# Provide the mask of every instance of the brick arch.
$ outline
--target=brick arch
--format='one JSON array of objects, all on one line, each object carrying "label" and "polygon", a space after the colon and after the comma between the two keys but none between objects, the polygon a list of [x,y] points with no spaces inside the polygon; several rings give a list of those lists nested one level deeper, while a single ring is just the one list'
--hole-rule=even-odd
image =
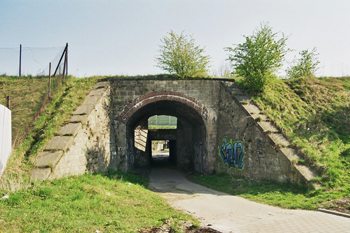
[{"label": "brick arch", "polygon": [[117,119],[125,124],[126,124],[131,116],[140,109],[146,105],[160,101],[173,101],[181,103],[191,108],[197,112],[203,119],[207,120],[208,116],[208,112],[206,107],[199,101],[182,93],[178,92],[170,91],[161,91],[157,92],[151,92],[139,97],[135,99],[129,104],[125,107],[119,116],[117,116]]}]

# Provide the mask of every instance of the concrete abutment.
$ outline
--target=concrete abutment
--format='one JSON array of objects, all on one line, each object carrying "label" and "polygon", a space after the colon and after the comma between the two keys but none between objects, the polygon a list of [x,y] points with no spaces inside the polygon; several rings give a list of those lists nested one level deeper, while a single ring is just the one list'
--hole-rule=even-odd
[{"label": "concrete abutment", "polygon": [[[220,172],[235,174],[254,179],[270,179],[279,181],[308,182],[317,175],[308,167],[295,165],[295,159],[300,159],[299,155],[290,147],[287,139],[281,134],[279,129],[263,115],[247,96],[237,89],[233,81],[225,80],[201,79],[172,79],[160,80],[152,78],[124,79],[111,78],[97,83],[91,91],[84,103],[73,114],[70,123],[62,128],[60,138],[54,138],[48,144],[44,152],[37,156],[36,167],[33,171],[33,177],[40,179],[52,179],[89,172],[105,172],[109,170],[120,170],[125,172],[136,167],[148,167],[151,163],[151,140],[172,140],[172,158],[178,169],[209,174]],[[167,115],[177,117],[178,124],[177,129],[158,131],[148,129],[148,118],[155,115]],[[57,146],[57,140],[63,144]]]}]

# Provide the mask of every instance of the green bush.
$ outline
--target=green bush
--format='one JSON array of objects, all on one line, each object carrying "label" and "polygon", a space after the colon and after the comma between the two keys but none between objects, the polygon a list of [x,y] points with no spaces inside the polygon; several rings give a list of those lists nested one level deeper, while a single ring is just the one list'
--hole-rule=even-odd
[{"label": "green bush", "polygon": [[276,40],[277,33],[273,32],[271,27],[267,24],[262,24],[260,29],[254,32],[252,36],[244,36],[246,40],[243,44],[239,44],[234,48],[230,47],[226,47],[225,50],[232,53],[228,58],[232,63],[236,75],[243,77],[243,86],[254,91],[261,92],[263,91],[266,84],[277,78],[275,71],[282,66],[286,52],[287,54],[286,43],[287,37],[282,36],[280,39]]}]

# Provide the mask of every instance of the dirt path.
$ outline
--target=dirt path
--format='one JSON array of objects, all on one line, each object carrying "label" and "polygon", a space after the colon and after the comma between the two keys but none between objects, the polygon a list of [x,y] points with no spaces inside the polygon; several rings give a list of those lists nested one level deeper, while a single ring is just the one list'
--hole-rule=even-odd
[{"label": "dirt path", "polygon": [[305,232],[350,232],[350,218],[342,217],[315,211],[293,210],[287,210],[253,202],[240,197],[234,196],[219,192],[210,189],[186,180],[183,174],[176,170],[165,168],[153,169],[150,175],[150,189],[159,193],[160,196],[167,199],[170,204],[176,208],[190,214],[199,219],[203,226],[208,226],[224,233],[229,232],[237,233],[238,232],[257,232],[262,233],[267,232],[271,233],[276,232],[294,232],[298,233]]}]

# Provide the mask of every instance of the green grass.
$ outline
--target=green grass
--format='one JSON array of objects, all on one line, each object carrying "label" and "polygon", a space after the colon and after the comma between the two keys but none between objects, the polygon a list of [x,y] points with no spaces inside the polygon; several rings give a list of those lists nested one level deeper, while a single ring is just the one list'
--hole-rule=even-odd
[{"label": "green grass", "polygon": [[[35,122],[29,122],[25,120],[28,115],[22,115],[13,110],[12,119],[13,117],[12,130],[15,132],[21,132],[25,137],[20,142],[16,144],[8,161],[6,169],[0,181],[0,187],[7,186],[12,189],[15,187],[20,187],[22,182],[25,183],[29,180],[29,173],[33,164],[33,161],[38,153],[42,151],[47,142],[54,136],[58,134],[60,129],[65,123],[69,121],[72,112],[76,108],[84,101],[85,97],[97,81],[97,77],[79,79],[68,76],[65,83],[59,88],[46,105],[46,106]],[[33,96],[38,96],[37,103],[42,97],[35,92],[40,92],[33,87],[41,82],[47,84],[45,78],[30,78],[34,81],[28,81],[28,87],[23,89],[33,89]],[[14,87],[20,84],[22,80],[27,81],[26,78],[19,78],[13,77],[6,81],[6,85]],[[32,107],[32,105],[27,103],[24,98],[19,98],[16,104],[22,106],[24,110]],[[25,121],[24,126],[16,124],[17,121]],[[14,82],[14,84],[9,83]]]},{"label": "green grass", "polygon": [[[299,208],[303,209],[330,208],[334,205],[334,200],[345,198],[350,199],[350,81],[350,77],[342,78],[304,78],[289,80],[277,80],[267,86],[263,93],[249,95],[265,114],[281,128],[282,132],[291,140],[291,145],[305,158],[298,162],[316,169],[321,178],[313,180],[323,186],[318,190],[307,189],[289,183],[281,184],[270,181],[257,181],[241,179],[225,175],[191,177],[194,181],[215,189],[232,194],[237,195],[256,201],[286,208]],[[350,210],[350,201],[345,208]]]},{"label": "green grass", "polygon": [[[9,199],[0,199],[0,232],[94,232],[97,230],[101,232],[136,232],[137,229],[145,229],[154,226],[160,226],[166,219],[172,219],[176,225],[180,220],[190,220],[198,224],[194,219],[187,215],[179,213],[166,204],[164,200],[154,193],[146,189],[147,179],[131,174],[86,174],[81,176],[75,176],[31,185],[16,191],[9,194]],[[5,191],[0,189],[0,193]]]},{"label": "green grass", "polygon": [[12,128],[13,144],[16,146],[22,142],[25,138],[30,127],[33,121],[41,106],[44,99],[47,95],[48,81],[48,77],[37,77],[25,76],[21,77],[9,76],[0,76],[0,104],[7,106],[7,96],[10,96],[12,119]]},{"label": "green grass", "polygon": [[281,80],[270,85],[266,89],[261,95],[252,96],[253,99],[264,113],[270,117],[282,130],[285,135],[291,140],[293,146],[297,148],[305,156],[305,163],[316,168],[322,179],[322,185],[331,189],[335,189],[345,187],[349,187],[350,181],[350,136],[348,132],[350,132],[350,92],[347,88],[350,78],[303,78],[284,81]]},{"label": "green grass", "polygon": [[[23,127],[17,124],[13,124],[13,130],[24,133],[21,143],[17,143],[9,160],[5,172],[0,181],[0,197],[9,193],[10,199],[0,199],[0,232],[94,232],[98,230],[102,232],[134,232],[138,229],[143,229],[161,225],[166,220],[170,219],[175,229],[181,219],[189,220],[198,226],[198,222],[187,215],[181,214],[165,204],[163,199],[146,189],[147,179],[131,174],[107,174],[85,175],[50,181],[45,181],[41,183],[33,183],[30,179],[30,172],[35,157],[52,137],[58,134],[60,129],[70,118],[72,112],[84,101],[85,97],[92,87],[100,77],[95,77],[80,79],[68,77],[66,81],[49,100],[45,108],[36,120],[24,122]],[[36,96],[35,102],[40,102],[47,83],[46,78],[34,78],[2,77],[7,89],[1,89],[4,95],[17,86],[27,81],[29,87],[23,88],[32,90],[32,96]],[[26,109],[35,107],[26,102],[26,98],[17,98],[13,107],[18,105]],[[13,109],[13,120],[20,122],[24,116]],[[21,95],[20,86],[16,90],[11,92],[14,100],[16,95]],[[35,89],[35,86],[42,86],[42,89]],[[33,111],[32,118],[37,112]]]},{"label": "green grass", "polygon": [[331,201],[349,196],[350,189],[343,189],[335,191],[326,191],[322,189],[316,190],[295,184],[287,183],[280,183],[269,180],[258,181],[234,177],[228,174],[215,174],[217,175],[206,176],[188,175],[187,177],[194,182],[201,184],[207,187],[233,195],[241,196],[250,200],[284,208],[293,209],[303,209],[314,210],[320,208],[330,208],[334,205]]},{"label": "green grass", "polygon": [[177,129],[177,126],[171,125],[164,126],[158,125],[148,125],[148,129]]}]

